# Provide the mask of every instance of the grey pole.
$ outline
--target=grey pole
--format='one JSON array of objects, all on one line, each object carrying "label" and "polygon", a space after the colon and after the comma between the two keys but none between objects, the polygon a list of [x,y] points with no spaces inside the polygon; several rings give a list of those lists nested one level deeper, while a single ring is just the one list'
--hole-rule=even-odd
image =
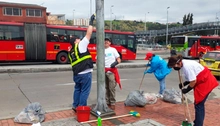
[{"label": "grey pole", "polygon": [[112,32],[112,7],[114,7],[114,5],[111,5],[110,10],[110,29]]},{"label": "grey pole", "polygon": [[144,26],[145,24],[144,30],[146,33],[146,12],[145,15],[145,21]]},{"label": "grey pole", "polygon": [[90,0],[90,17],[92,14],[92,0]]},{"label": "grey pole", "polygon": [[75,10],[73,8],[73,27],[74,25],[74,12]]},{"label": "grey pole", "polygon": [[99,111],[101,112],[101,116],[104,115],[108,115],[108,112],[110,112],[110,114],[114,114],[114,112],[112,110],[108,109],[108,107],[106,103],[105,96],[105,71],[104,63],[105,65],[104,52],[104,16],[104,0],[96,0],[96,32],[97,44],[96,48],[97,54],[97,58],[96,62],[97,66],[97,103],[95,107],[93,108],[91,113],[96,116],[97,116],[96,112]]},{"label": "grey pole", "polygon": [[171,7],[167,7],[167,22],[166,35],[166,46],[168,43],[168,9]]}]

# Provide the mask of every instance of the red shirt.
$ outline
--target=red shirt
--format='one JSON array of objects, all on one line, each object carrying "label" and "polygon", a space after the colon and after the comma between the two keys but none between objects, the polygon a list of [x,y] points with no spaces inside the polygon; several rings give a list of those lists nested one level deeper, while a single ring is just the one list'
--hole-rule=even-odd
[{"label": "red shirt", "polygon": [[116,83],[119,85],[120,89],[122,89],[121,83],[120,82],[120,78],[117,68],[116,67],[114,68],[105,68],[105,72],[109,71],[113,73],[114,74]]}]

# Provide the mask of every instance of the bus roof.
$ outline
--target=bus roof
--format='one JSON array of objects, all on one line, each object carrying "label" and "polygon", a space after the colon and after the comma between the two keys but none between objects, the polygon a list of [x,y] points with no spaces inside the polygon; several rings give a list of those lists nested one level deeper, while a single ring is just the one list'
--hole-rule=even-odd
[{"label": "bus roof", "polygon": [[195,38],[210,38],[208,39],[214,38],[212,39],[218,38],[219,40],[220,36],[192,36],[194,35],[188,36],[182,35],[178,35],[176,36],[172,36],[172,38],[181,37]]},{"label": "bus roof", "polygon": [[[62,29],[71,30],[75,30],[86,31],[87,29],[87,27],[72,26],[62,25],[45,25],[49,28],[55,28]],[[121,34],[129,34],[134,35],[134,32],[125,32],[113,30],[114,31],[106,30],[105,31],[106,33],[110,33]],[[96,29],[93,30],[96,31]]]},{"label": "bus roof", "polygon": [[1,25],[12,25],[19,26],[23,26],[23,23],[11,22],[0,22]]}]

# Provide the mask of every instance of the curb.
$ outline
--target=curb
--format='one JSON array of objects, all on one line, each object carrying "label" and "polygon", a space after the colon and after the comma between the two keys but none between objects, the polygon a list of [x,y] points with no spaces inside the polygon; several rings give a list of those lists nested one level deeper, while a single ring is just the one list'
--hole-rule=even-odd
[{"label": "curb", "polygon": [[[36,66],[31,66],[27,67],[27,66],[6,67],[5,68],[3,67],[0,68],[0,73],[24,73],[41,72],[49,72],[66,71],[72,71],[72,69],[70,65],[61,65],[57,67],[58,66],[52,65],[47,65],[46,67]],[[125,68],[140,68],[145,67],[146,63],[132,64],[133,63],[129,64],[120,64],[116,67],[120,69]],[[95,64],[94,66],[94,70],[97,70],[97,68]]]}]

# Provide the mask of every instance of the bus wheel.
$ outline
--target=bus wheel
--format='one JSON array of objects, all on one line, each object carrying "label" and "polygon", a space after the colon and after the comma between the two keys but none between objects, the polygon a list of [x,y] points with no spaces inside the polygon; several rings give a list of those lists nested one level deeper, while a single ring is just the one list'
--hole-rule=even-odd
[{"label": "bus wheel", "polygon": [[61,64],[65,64],[68,63],[68,56],[66,52],[62,52],[57,55],[57,60],[56,58],[57,63]]}]

